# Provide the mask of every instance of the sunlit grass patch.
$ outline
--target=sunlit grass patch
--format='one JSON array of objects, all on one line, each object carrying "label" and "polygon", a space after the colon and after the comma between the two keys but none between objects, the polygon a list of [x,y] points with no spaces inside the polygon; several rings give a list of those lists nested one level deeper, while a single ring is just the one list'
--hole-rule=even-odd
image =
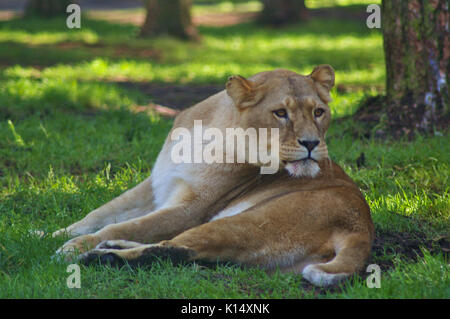
[{"label": "sunlit grass patch", "polygon": [[[448,191],[449,167],[450,163],[448,157],[450,150],[449,136],[422,137],[418,136],[414,141],[367,139],[355,142],[355,137],[341,129],[351,122],[338,125],[332,125],[328,138],[328,146],[331,157],[339,163],[362,189],[371,208],[374,220],[381,227],[398,231],[413,231],[419,226],[425,231],[441,232],[446,230],[450,224],[450,203]],[[365,154],[365,165],[358,168],[356,162],[361,153]]]},{"label": "sunlit grass patch", "polygon": [[[18,78],[7,78],[0,82],[0,119],[11,118],[23,118],[31,114],[37,113],[44,115],[54,111],[68,112],[71,111],[82,111],[89,112],[110,109],[117,109],[134,104],[144,103],[145,99],[142,95],[136,92],[125,91],[119,87],[105,84],[100,82],[90,83],[79,82],[75,79],[53,78],[45,78],[35,79],[32,77],[22,77]],[[28,71],[26,70],[22,73],[20,68],[13,68],[20,71],[15,75],[19,76]]]},{"label": "sunlit grass patch", "polygon": [[[12,42],[24,44],[31,46],[43,45],[47,45],[54,44],[66,41],[72,41],[74,42],[79,41],[90,44],[95,43],[99,40],[98,37],[98,33],[93,31],[94,30],[85,29],[81,32],[74,32],[71,34],[65,31],[57,32],[52,32],[46,31],[34,33],[31,33],[24,30],[20,30],[0,29],[0,42]],[[62,24],[61,28],[62,30],[64,26]]]},{"label": "sunlit grass patch", "polygon": [[365,5],[376,4],[381,5],[381,0],[305,0],[305,4],[307,7],[312,9],[315,8],[333,7],[338,6],[356,6],[354,5],[360,6]]},{"label": "sunlit grass patch", "polygon": [[450,294],[450,278],[448,275],[448,259],[442,255],[431,255],[428,251],[423,250],[424,257],[415,263],[404,263],[397,260],[394,270],[389,272],[382,272],[380,278],[380,288],[368,288],[365,280],[357,276],[354,281],[349,282],[345,284],[345,288],[340,295],[342,298],[380,298],[387,299],[391,298],[400,299],[404,298],[413,299],[421,299],[448,298]]},{"label": "sunlit grass patch", "polygon": [[245,12],[259,12],[262,8],[262,3],[259,1],[219,1],[216,3],[197,1],[195,1],[192,10],[192,14],[197,15],[215,13]]}]

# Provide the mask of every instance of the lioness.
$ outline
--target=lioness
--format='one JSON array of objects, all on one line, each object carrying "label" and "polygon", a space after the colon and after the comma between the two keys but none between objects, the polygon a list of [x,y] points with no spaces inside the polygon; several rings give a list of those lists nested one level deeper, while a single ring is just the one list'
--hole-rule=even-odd
[{"label": "lioness", "polygon": [[330,123],[329,93],[334,85],[334,71],[330,65],[320,65],[310,75],[304,76],[284,69],[259,73],[248,79],[238,76],[229,77],[225,90],[218,93],[179,114],[172,129],[185,128],[192,131],[194,120],[201,120],[205,126],[218,128],[224,133],[226,128],[278,128],[280,171],[271,175],[260,175],[260,163],[211,164],[203,163],[188,164],[171,161],[171,152],[175,141],[168,137],[158,157],[150,177],[132,189],[90,213],[83,219],[53,234],[67,233],[74,237],[56,252],[69,256],[77,251],[82,253],[78,258],[85,262],[100,258],[102,262],[125,260],[131,263],[148,262],[155,256],[167,256],[177,260],[196,261],[228,261],[244,265],[261,266],[269,270],[279,269],[299,273],[314,285],[325,286],[335,284],[363,267],[369,255],[373,238],[373,226],[368,205],[358,188],[339,166],[329,159],[324,137]]}]

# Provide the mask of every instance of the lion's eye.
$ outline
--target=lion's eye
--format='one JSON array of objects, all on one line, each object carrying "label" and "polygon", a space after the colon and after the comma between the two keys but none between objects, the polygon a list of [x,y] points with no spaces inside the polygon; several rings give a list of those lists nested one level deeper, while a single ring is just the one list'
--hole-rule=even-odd
[{"label": "lion's eye", "polygon": [[284,109],[280,109],[272,112],[276,115],[276,116],[280,118],[285,118],[285,120],[288,116],[288,114],[286,110]]},{"label": "lion's eye", "polygon": [[319,117],[323,115],[325,111],[325,110],[321,108],[318,108],[314,110],[314,115],[315,117]]}]

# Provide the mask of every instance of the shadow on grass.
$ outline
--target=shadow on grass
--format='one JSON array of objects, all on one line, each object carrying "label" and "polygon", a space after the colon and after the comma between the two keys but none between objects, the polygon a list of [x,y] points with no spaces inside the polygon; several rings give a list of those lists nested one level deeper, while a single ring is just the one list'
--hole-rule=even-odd
[{"label": "shadow on grass", "polygon": [[[136,27],[125,24],[116,24],[103,21],[84,18],[82,29],[67,29],[66,20],[61,18],[43,19],[33,17],[24,19],[18,18],[6,21],[0,21],[0,65],[12,65],[16,64],[38,66],[49,66],[61,63],[75,63],[92,60],[96,57],[117,58],[127,57],[158,58],[157,51],[144,48],[136,53],[128,47],[126,39],[134,39],[137,31]],[[117,39],[116,43],[110,44],[104,43],[104,38]]]},{"label": "shadow on grass", "polygon": [[134,37],[137,33],[137,29],[135,26],[127,24],[120,24],[112,23],[102,20],[95,20],[82,16],[82,27],[80,30],[74,29],[68,29],[66,23],[66,17],[48,18],[43,19],[36,17],[32,17],[22,18],[20,17],[4,21],[0,21],[0,30],[22,31],[34,35],[41,33],[56,34],[64,33],[73,34],[79,33],[85,30],[91,30],[101,36],[125,36]]},{"label": "shadow on grass", "polygon": [[[0,64],[7,65],[15,64],[48,66],[61,63],[72,64],[102,58],[114,61],[124,59],[158,64],[169,67],[185,62],[201,64],[205,63],[224,65],[233,64],[244,65],[259,64],[268,69],[283,68],[299,69],[300,68],[311,69],[316,65],[326,63],[332,64],[339,71],[362,70],[382,59],[382,51],[373,42],[369,45],[358,45],[374,33],[363,24],[352,21],[317,18],[306,23],[277,29],[262,27],[254,23],[247,23],[219,28],[215,27],[200,27],[200,32],[204,37],[204,41],[198,44],[164,38],[146,39],[136,38],[138,27],[126,24],[117,24],[84,18],[82,30],[70,30],[65,27],[65,20],[61,19],[40,20],[36,19],[16,19],[0,22]],[[333,45],[335,41],[341,41],[340,46]]]}]

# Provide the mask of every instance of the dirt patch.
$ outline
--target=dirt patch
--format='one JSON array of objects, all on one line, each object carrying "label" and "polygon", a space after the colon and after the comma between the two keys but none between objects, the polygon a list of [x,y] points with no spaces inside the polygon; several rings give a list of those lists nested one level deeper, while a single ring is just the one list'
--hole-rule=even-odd
[{"label": "dirt patch", "polygon": [[[357,111],[351,116],[339,120],[345,120],[349,118],[358,123],[364,123],[364,132],[358,134],[369,138],[374,132],[374,137],[384,139],[389,136],[394,138],[405,137],[411,140],[415,138],[416,133],[425,134],[433,134],[435,130],[442,133],[448,130],[450,120],[450,116],[442,110],[436,110],[435,114],[431,116],[429,107],[419,101],[422,99],[415,100],[408,96],[403,97],[397,104],[391,104],[385,95],[376,95],[378,96],[369,97],[361,101]],[[375,127],[378,128],[373,132]],[[430,122],[434,123],[431,126]]]},{"label": "dirt patch", "polygon": [[193,17],[193,23],[196,25],[215,26],[219,27],[224,26],[229,26],[243,23],[255,20],[258,14],[257,12],[231,12],[227,13],[209,13],[196,16]]},{"label": "dirt patch", "polygon": [[159,60],[162,55],[161,51],[156,49],[147,47],[143,48],[137,47],[132,47],[125,44],[117,45],[108,45],[100,42],[92,44],[81,42],[62,42],[55,45],[59,50],[69,50],[82,48],[88,51],[93,55],[102,56],[107,52],[109,56],[120,58],[125,57],[141,58],[146,59]]},{"label": "dirt patch", "polygon": [[408,262],[416,262],[418,258],[423,257],[422,248],[427,249],[431,254],[443,253],[448,256],[450,249],[450,235],[443,235],[437,238],[429,239],[425,234],[416,232],[415,233],[395,232],[384,230],[377,230],[372,249],[372,256],[369,262],[378,264],[383,271],[391,270],[394,266],[394,258],[399,258]]},{"label": "dirt patch", "polygon": [[[237,11],[235,12],[219,12],[203,13],[193,16],[192,20],[195,25],[212,26],[222,27],[235,25],[252,21],[255,21],[260,12],[246,11]],[[92,18],[105,20],[118,23],[131,24],[138,26],[142,25],[145,19],[145,10],[139,10],[139,9],[127,11],[112,9],[114,10],[90,10],[87,15]],[[344,7],[334,7],[330,8],[309,9],[309,15],[311,18],[332,19],[349,19],[364,22],[367,17],[366,11],[361,6],[361,10],[358,9],[350,10]]]},{"label": "dirt patch", "polygon": [[336,6],[336,7],[325,8],[309,9],[310,17],[328,19],[356,20],[360,21],[365,23],[368,15],[366,12],[366,7],[362,6],[357,6],[351,10],[347,7],[340,7]]},{"label": "dirt patch", "polygon": [[[228,26],[242,23],[254,20],[257,15],[255,12],[231,12],[227,13],[206,13],[198,15],[194,15],[192,19],[195,25],[214,26]],[[132,24],[140,27],[145,22],[145,11],[141,10],[137,11],[105,10],[88,12],[88,16],[91,18],[105,20],[112,22],[126,24]]]},{"label": "dirt patch", "polygon": [[151,99],[153,103],[177,110],[183,110],[205,99],[214,94],[218,93],[224,89],[224,85],[191,85],[187,86],[167,84],[144,83],[128,82],[118,82],[117,84],[125,87],[139,90],[145,94]]},{"label": "dirt patch", "polygon": [[7,10],[9,11],[0,11],[0,21],[6,20],[10,20],[17,17],[17,13],[16,12],[12,10]]},{"label": "dirt patch", "polygon": [[137,26],[141,26],[145,20],[145,11],[143,10],[124,11],[120,10],[90,10],[87,14],[88,17],[94,19],[105,20],[113,23],[126,24],[132,24]]}]

